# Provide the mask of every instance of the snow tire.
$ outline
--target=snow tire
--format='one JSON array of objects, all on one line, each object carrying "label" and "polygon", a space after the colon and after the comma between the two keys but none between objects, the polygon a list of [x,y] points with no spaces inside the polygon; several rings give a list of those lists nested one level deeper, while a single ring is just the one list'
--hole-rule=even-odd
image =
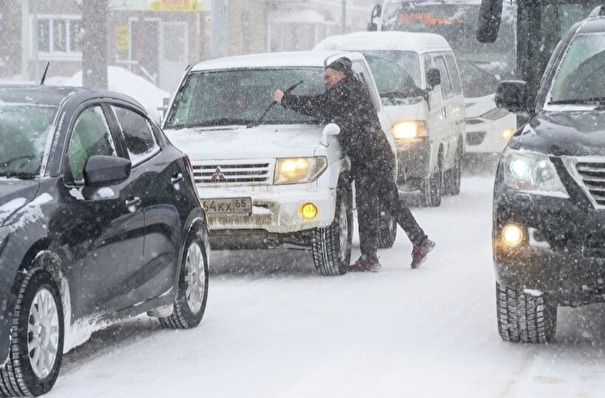
[{"label": "snow tire", "polygon": [[50,274],[40,269],[35,269],[29,271],[20,287],[13,315],[12,325],[10,330],[11,340],[8,359],[6,363],[0,370],[0,397],[38,396],[46,393],[51,390],[57,379],[62,361],[64,338],[64,320],[61,296],[56,283]]},{"label": "snow tire", "polygon": [[381,204],[380,219],[378,229],[378,248],[384,249],[387,248],[391,248],[394,244],[396,239],[397,233],[397,223],[394,217],[390,215],[386,209]]},{"label": "snow tire", "polygon": [[422,188],[422,198],[425,205],[431,207],[436,207],[440,206],[441,202],[441,192],[443,179],[443,175],[441,171],[441,166],[439,165],[435,173],[428,178],[423,181]]},{"label": "snow tire", "polygon": [[545,293],[539,296],[534,296],[496,283],[496,300],[497,306],[498,328],[499,333],[503,340],[512,342],[535,343],[547,343],[554,337],[556,329],[557,307],[555,300]]},{"label": "snow tire", "polygon": [[445,173],[444,180],[444,194],[454,196],[460,194],[461,178],[461,173],[462,151],[461,144],[459,144],[456,152],[456,156],[454,166],[449,170]]},{"label": "snow tire", "polygon": [[342,275],[348,271],[351,254],[351,245],[353,233],[353,224],[352,195],[350,185],[340,182],[337,189],[337,194],[334,220],[328,227],[322,228],[316,228],[313,233],[312,244],[312,255],[315,266],[319,273],[326,276]]},{"label": "snow tire", "polygon": [[196,327],[202,320],[206,307],[208,291],[208,259],[204,250],[205,245],[205,241],[201,233],[198,229],[192,229],[187,238],[183,253],[176,296],[173,311],[171,315],[165,318],[159,318],[160,323],[163,327],[177,329],[186,329]]}]

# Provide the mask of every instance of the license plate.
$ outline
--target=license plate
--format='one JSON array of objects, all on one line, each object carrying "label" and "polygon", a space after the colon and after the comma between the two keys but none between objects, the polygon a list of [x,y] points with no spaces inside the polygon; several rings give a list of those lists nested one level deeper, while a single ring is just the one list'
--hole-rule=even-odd
[{"label": "license plate", "polygon": [[241,215],[251,215],[252,206],[251,197],[241,197],[239,198],[227,198],[205,199],[202,200],[202,204],[208,215],[218,216]]}]

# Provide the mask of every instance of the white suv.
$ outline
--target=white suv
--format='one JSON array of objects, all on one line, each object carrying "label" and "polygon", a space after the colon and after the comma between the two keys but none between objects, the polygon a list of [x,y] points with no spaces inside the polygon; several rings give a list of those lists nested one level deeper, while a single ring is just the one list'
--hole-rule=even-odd
[{"label": "white suv", "polygon": [[[188,154],[193,165],[195,181],[208,214],[213,249],[256,249],[288,245],[311,248],[316,269],[324,275],[344,274],[349,267],[353,222],[353,191],[349,176],[349,161],[342,153],[336,136],[339,128],[272,103],[272,93],[276,88],[287,89],[296,84],[293,93],[307,95],[318,94],[324,91],[323,80],[324,65],[341,56],[342,52],[301,52],[258,54],[218,59],[199,63],[188,70],[168,108],[163,127],[170,140]],[[382,108],[374,81],[364,57],[358,53],[346,53],[353,62],[355,76],[366,83],[385,132],[390,130],[390,120]],[[391,246],[395,238],[396,224],[389,216],[381,225],[380,234],[382,247]]]}]

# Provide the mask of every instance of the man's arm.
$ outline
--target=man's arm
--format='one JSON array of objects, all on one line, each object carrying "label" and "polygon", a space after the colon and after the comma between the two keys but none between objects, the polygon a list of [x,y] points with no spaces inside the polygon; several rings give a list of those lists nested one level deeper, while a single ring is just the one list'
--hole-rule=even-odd
[{"label": "man's arm", "polygon": [[330,118],[329,108],[330,109],[329,102],[330,104],[329,98],[326,93],[314,96],[297,96],[290,93],[285,93],[280,90],[276,90],[273,95],[273,99],[284,107],[295,111],[305,115],[324,120]]}]

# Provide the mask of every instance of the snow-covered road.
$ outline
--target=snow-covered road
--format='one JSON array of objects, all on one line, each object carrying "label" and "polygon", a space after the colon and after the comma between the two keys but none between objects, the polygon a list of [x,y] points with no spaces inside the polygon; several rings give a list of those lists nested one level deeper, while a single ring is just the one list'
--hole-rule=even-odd
[{"label": "snow-covered road", "polygon": [[[379,251],[382,270],[374,274],[351,273],[340,277],[321,277],[315,272],[309,253],[280,250],[257,252],[213,252],[208,308],[200,328],[184,331],[161,330],[157,321],[142,316],[93,335],[90,341],[67,354],[57,384],[47,396],[64,398],[123,397],[349,397],[602,397],[605,390],[605,306],[595,305],[578,309],[560,308],[557,335],[550,345],[523,345],[503,342],[497,334],[495,312],[495,288],[491,256],[491,203],[492,171],[465,173],[460,196],[445,198],[439,208],[413,208],[419,223],[438,244],[425,265],[415,271],[409,268],[411,245],[400,229],[395,248]],[[355,237],[353,258],[358,257],[358,241]]]}]

